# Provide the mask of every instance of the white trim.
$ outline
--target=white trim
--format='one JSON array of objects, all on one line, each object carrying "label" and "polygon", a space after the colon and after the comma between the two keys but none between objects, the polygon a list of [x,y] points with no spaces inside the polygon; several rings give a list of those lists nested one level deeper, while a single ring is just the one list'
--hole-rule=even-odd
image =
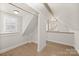
[{"label": "white trim", "polygon": [[33,39],[29,42],[32,42],[38,44],[38,41],[34,39]]},{"label": "white trim", "polygon": [[[24,42],[23,42],[14,46],[10,47],[0,50],[0,54],[8,51],[15,48],[28,43],[31,43],[33,41],[26,41]],[[36,43],[35,41],[34,43]]]},{"label": "white trim", "polygon": [[79,49],[75,47],[74,47],[78,54],[79,54]]}]

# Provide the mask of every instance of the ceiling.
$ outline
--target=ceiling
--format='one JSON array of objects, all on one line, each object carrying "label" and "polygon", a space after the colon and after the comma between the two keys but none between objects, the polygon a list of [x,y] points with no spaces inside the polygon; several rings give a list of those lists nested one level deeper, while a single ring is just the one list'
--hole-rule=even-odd
[{"label": "ceiling", "polygon": [[67,25],[68,27],[75,30],[79,30],[78,25],[79,27],[79,22],[78,24],[79,20],[79,4],[75,3],[48,3],[48,5],[52,11],[55,17],[63,22],[63,24]]},{"label": "ceiling", "polygon": [[6,12],[12,14],[14,14],[14,10],[20,11],[18,12],[20,13],[16,15],[20,16],[23,16],[27,14],[33,15],[37,15],[37,12],[27,5],[23,3],[16,3],[12,4],[6,3],[0,3],[0,11]]}]

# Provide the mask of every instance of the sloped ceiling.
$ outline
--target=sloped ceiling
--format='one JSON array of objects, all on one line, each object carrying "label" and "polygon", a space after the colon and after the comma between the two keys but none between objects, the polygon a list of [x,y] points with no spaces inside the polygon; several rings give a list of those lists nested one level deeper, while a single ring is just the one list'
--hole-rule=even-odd
[{"label": "sloped ceiling", "polygon": [[31,7],[25,3],[12,3],[12,4],[17,6],[21,8],[27,12],[32,13],[30,14],[38,15],[38,12],[33,9],[31,8],[33,7]]},{"label": "sloped ceiling", "polygon": [[78,21],[79,23],[79,10],[78,12],[79,8],[79,4],[75,3],[77,4],[73,3],[48,3],[49,6],[54,14],[54,16],[61,20],[62,21],[70,28],[73,30],[79,30],[79,26],[78,28],[79,24]]},{"label": "sloped ceiling", "polygon": [[[14,14],[14,10],[16,10],[19,11],[19,14],[18,14],[19,16],[23,16],[27,14],[37,15],[37,12],[34,10],[32,8],[25,4],[24,3],[11,3],[11,4],[8,3],[0,3],[0,11],[4,11],[4,12],[7,12],[12,14]],[[11,4],[13,4],[11,5]]]}]

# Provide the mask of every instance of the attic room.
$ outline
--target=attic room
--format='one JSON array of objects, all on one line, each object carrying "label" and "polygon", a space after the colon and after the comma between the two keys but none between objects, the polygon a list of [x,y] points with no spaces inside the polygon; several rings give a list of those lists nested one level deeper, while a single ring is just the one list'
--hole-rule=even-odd
[{"label": "attic room", "polygon": [[79,21],[79,4],[77,3],[72,4],[74,3],[0,3],[0,56],[78,56],[79,54],[79,41],[78,43],[79,39],[79,27],[78,29],[79,23],[78,23]]}]

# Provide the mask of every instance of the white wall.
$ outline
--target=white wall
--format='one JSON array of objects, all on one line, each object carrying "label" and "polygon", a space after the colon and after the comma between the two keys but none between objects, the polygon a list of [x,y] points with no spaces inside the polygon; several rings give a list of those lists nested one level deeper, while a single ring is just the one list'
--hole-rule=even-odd
[{"label": "white wall", "polygon": [[38,38],[37,33],[39,32],[37,32],[38,20],[38,16],[33,16],[29,23],[28,24],[28,25],[25,30],[23,34],[24,39],[28,39],[26,40],[37,43],[37,36]]},{"label": "white wall", "polygon": [[1,35],[0,37],[0,51],[1,49]]},{"label": "white wall", "polygon": [[[19,25],[17,24],[18,28],[17,30],[21,32],[21,28],[20,28],[22,24],[21,24],[22,21],[21,21],[22,16],[24,16],[29,13],[28,13],[16,7],[11,5],[7,3],[0,3],[0,14],[1,14],[2,19],[4,17],[5,19],[4,20],[8,19],[8,17],[10,18],[11,17],[12,19],[14,18],[19,18],[19,20],[17,22],[20,23],[21,25],[20,25],[20,27],[19,27]],[[16,15],[14,12],[14,10],[16,10],[19,11],[19,14]],[[4,32],[5,30],[2,27],[4,27],[4,23],[3,23],[3,25],[0,26],[3,26],[1,27],[2,28],[2,31],[1,32]],[[1,24],[3,22],[6,22],[2,20]],[[8,16],[5,13],[8,13]],[[3,13],[1,13],[2,11]],[[5,14],[5,17],[4,17]],[[27,7],[27,6],[26,6]],[[29,7],[28,7],[29,8]],[[4,13],[4,14],[3,14]],[[10,15],[10,16],[9,15]],[[12,18],[13,17],[13,18]],[[1,21],[1,20],[0,20]],[[20,22],[19,22],[20,21]],[[18,30],[19,29],[19,30]]]},{"label": "white wall", "polygon": [[[14,15],[15,14],[4,13],[6,12],[1,12],[2,16],[1,19],[3,22],[1,25],[4,27],[1,27],[2,31],[0,33],[10,33],[21,32],[22,30],[22,17]],[[11,24],[12,27],[10,27]]]},{"label": "white wall", "polygon": [[3,22],[4,22],[2,18],[3,16],[1,12],[0,13],[0,34],[3,30],[3,24],[4,26]]},{"label": "white wall", "polygon": [[[22,44],[26,44],[26,43],[34,41],[37,42],[37,23],[38,21],[36,16],[33,16],[33,15],[29,14],[28,13],[23,11],[22,10],[20,11],[21,12],[21,14],[17,16],[20,16],[20,17],[15,16],[18,18],[18,23],[19,23],[18,28],[17,28],[20,33],[10,33],[10,34],[9,33],[8,34],[4,32],[4,33],[1,34],[0,32],[0,54],[1,52],[4,52],[8,50],[16,47],[22,45]],[[2,28],[4,26],[2,22],[3,22],[3,17],[2,18],[0,17],[0,24],[1,25],[0,28],[2,28],[2,29],[0,29],[0,31],[2,32],[3,28]],[[27,29],[29,30],[27,35],[26,34],[22,35],[23,33],[21,33],[22,32],[22,30],[26,30],[27,27],[31,27]],[[12,6],[9,5],[9,4],[7,6],[9,8],[7,11],[10,11],[10,14],[12,9],[18,9],[14,7],[14,8],[11,8]],[[29,24],[29,26],[27,26],[29,22],[29,20],[32,20],[31,23]],[[28,36],[27,35],[29,34],[29,39],[27,39]],[[5,17],[7,17],[5,15],[1,15]],[[6,5],[4,7],[6,7]],[[22,16],[24,16],[23,18]],[[12,18],[10,17],[10,19]],[[29,30],[29,29],[31,29],[31,30]],[[4,10],[5,11],[6,9]],[[11,16],[11,15],[8,15]],[[9,17],[8,17],[9,20]],[[2,14],[0,13],[0,14]],[[22,27],[22,26],[24,26]],[[30,32],[30,31],[32,31]],[[33,32],[31,33],[31,32]],[[36,34],[34,35],[34,34]],[[27,6],[26,6],[27,7]],[[11,9],[10,8],[11,8]],[[10,10],[9,9],[10,9]],[[12,13],[13,14],[13,13]],[[34,21],[35,20],[35,21]],[[25,25],[26,25],[26,26]],[[4,33],[5,33],[5,34]],[[32,34],[32,35],[31,35]],[[31,38],[30,38],[31,37]],[[29,40],[30,39],[30,40]]]},{"label": "white wall", "polygon": [[[75,34],[75,36],[74,38],[74,34],[70,34],[56,33],[49,33],[45,31],[46,29],[45,30],[45,25],[47,20],[51,18],[48,16],[50,16],[48,11],[46,11],[45,7],[43,5],[39,4],[28,4],[39,12],[38,27],[38,51],[42,50],[46,45],[46,40],[58,43],[69,45],[74,46],[74,44],[76,48],[79,48],[79,45],[78,40],[79,42],[78,38],[78,34],[79,33]],[[79,17],[78,15],[79,15],[78,11],[79,9],[79,4],[49,4],[54,12],[55,17],[59,19],[63,22],[63,25],[66,25],[65,29],[63,29],[63,26],[59,27],[60,31],[66,31],[64,32],[68,31],[75,32],[71,30],[76,30],[78,33],[79,29],[78,27],[79,25],[78,21]]]},{"label": "white wall", "polygon": [[[22,44],[24,44],[29,42],[34,42],[37,43],[37,38],[38,36],[37,36],[37,25],[38,23],[37,24],[38,20],[37,20],[37,16],[34,16],[33,19],[32,18],[30,24],[27,27],[25,31],[25,34],[22,34],[22,33],[11,33],[11,34],[8,34],[6,33],[6,34],[0,34],[0,41],[1,43],[0,43],[1,45],[0,45],[0,52],[4,52],[10,49],[12,49],[12,48],[16,47]],[[23,19],[20,19],[23,20]],[[21,21],[18,21],[21,22]],[[22,26],[22,25],[21,26]],[[22,27],[21,28],[22,28]],[[27,29],[28,28],[28,29]]]},{"label": "white wall", "polygon": [[[32,24],[31,27],[32,27],[30,31],[30,28],[27,35],[27,33],[23,35],[21,33],[7,34],[0,34],[0,43],[1,41],[0,46],[0,52],[3,52],[8,50],[8,49],[16,47],[20,45],[20,44],[24,44],[29,42],[33,42],[37,43],[37,26],[34,27],[33,25],[35,25],[33,24],[37,25],[37,23],[34,23],[38,21],[37,20],[37,18],[34,18],[34,20],[32,19],[33,21],[31,23]],[[33,22],[35,20],[37,21]]]},{"label": "white wall", "polygon": [[46,25],[47,21],[50,17],[50,12],[49,14],[48,10],[44,7],[45,6],[39,3],[37,4],[27,4],[29,5],[37,11],[39,12],[38,21],[38,51],[41,51],[46,45],[47,36],[45,35],[47,34],[46,31]]},{"label": "white wall", "polygon": [[[37,17],[32,18],[35,20],[37,20],[38,17],[38,21],[32,21],[31,22],[33,23],[29,23],[29,25],[25,31],[24,35],[22,37],[22,35],[18,33],[19,34],[15,34],[9,35],[10,34],[6,35],[0,35],[1,40],[0,38],[1,44],[0,42],[1,46],[0,49],[3,49],[14,46],[18,44],[22,44],[21,43],[26,41],[27,42],[31,40],[32,39],[34,40],[32,41],[37,41],[38,43],[38,51],[41,51],[46,45],[46,40],[59,43],[70,45],[73,45],[74,43],[74,39],[73,41],[74,37],[73,39],[74,35],[72,34],[64,34],[58,33],[60,34],[56,33],[50,33],[46,32],[46,25],[49,18],[50,20],[51,16],[51,15],[48,11],[44,6],[45,5],[39,4],[30,4],[30,6],[31,6],[36,10],[39,12],[39,16]],[[75,41],[77,42],[76,45],[78,48],[78,39]],[[35,26],[33,25],[37,25],[35,24],[38,22],[38,28]],[[65,19],[66,18],[62,18],[64,19],[69,21],[70,19],[71,18],[66,19],[68,18]],[[25,29],[25,24],[27,23],[24,23],[23,27],[24,26]],[[28,21],[25,19],[23,22],[25,21],[26,22]],[[61,15],[61,13],[60,13],[56,15]],[[34,39],[32,38],[37,38],[38,36],[38,39]],[[72,23],[73,25],[74,20]],[[63,13],[62,13],[63,15],[65,14]],[[35,35],[32,34],[36,33],[35,34]],[[38,34],[37,32],[38,30]],[[27,34],[29,33],[29,35]],[[27,36],[28,35],[28,38]]]},{"label": "white wall", "polygon": [[[26,41],[27,40],[23,40],[22,37],[21,33],[22,29],[22,18],[17,16],[16,16],[12,14],[4,14],[6,13],[2,14],[3,15],[1,19],[0,20],[1,20],[4,22],[0,25],[4,24],[3,25],[3,29],[1,26],[2,30],[0,33],[0,43],[1,41],[0,46],[0,50],[6,49],[17,45],[21,43]],[[5,24],[6,22],[3,21],[8,21],[6,20],[8,19],[14,19],[12,20],[16,19],[16,23],[17,21],[16,26],[17,30],[13,32],[9,32],[9,31],[6,32],[5,26],[7,25]],[[15,18],[13,17],[15,16]],[[6,17],[7,17],[8,18],[6,18]],[[1,22],[0,21],[0,23],[1,23]],[[7,28],[7,30],[8,30],[8,29]]]},{"label": "white wall", "polygon": [[21,18],[23,19],[22,22],[22,31],[24,34],[24,32],[29,24],[33,17],[33,15],[29,13],[27,13]]},{"label": "white wall", "polygon": [[38,16],[34,16],[34,19],[33,17],[31,24],[32,22],[32,27],[31,31],[33,31],[29,33],[33,36],[30,37],[31,40],[32,38],[32,41],[38,44]]},{"label": "white wall", "polygon": [[79,11],[78,13],[79,8],[79,4],[75,3],[74,4],[72,3],[63,3],[65,4],[59,3],[51,3],[53,4],[49,3],[49,5],[54,13],[54,16],[58,18],[60,20],[70,28],[74,30],[79,30],[78,26],[79,26],[78,20],[79,18]]},{"label": "white wall", "polygon": [[75,41],[74,46],[78,53],[79,53],[79,31],[74,31],[75,34],[74,35]]},{"label": "white wall", "polygon": [[[8,33],[4,34],[0,34],[0,36],[1,40],[0,38],[1,46],[0,45],[1,49],[5,49],[8,48],[13,47],[24,42],[28,42],[26,43],[31,42],[36,42],[37,44],[37,21],[38,21],[36,16],[32,19],[31,20],[31,21],[29,25],[28,24],[28,28],[29,26],[28,31],[26,27],[26,34],[22,35],[21,33],[7,34]],[[21,26],[23,25],[19,26],[22,28]],[[21,22],[20,20],[19,22]],[[23,19],[22,18],[22,20],[23,20]]]},{"label": "white wall", "polygon": [[54,33],[48,32],[48,41],[54,42],[67,45],[72,46],[74,46],[75,41],[74,43],[75,40],[74,39],[74,34],[62,33]]},{"label": "white wall", "polygon": [[[61,3],[57,4],[49,4],[49,5],[54,12],[54,15],[59,19],[65,23],[63,24],[65,24],[69,27],[69,31],[70,31],[74,32],[74,45],[73,45],[77,50],[79,53],[79,36],[78,38],[79,34],[79,4],[77,3],[73,3],[75,4],[71,3],[59,4]],[[70,42],[72,42],[73,40],[70,39]]]},{"label": "white wall", "polygon": [[[46,45],[46,40],[54,42],[68,45],[73,46],[74,44],[74,34],[70,34],[56,33],[52,33],[48,32],[50,33],[46,32],[46,28],[47,20],[51,18],[51,15],[44,6],[45,5],[39,4],[29,4],[30,6],[39,12],[38,23],[38,51],[41,51]],[[56,14],[56,18],[57,16],[61,16],[61,12],[64,12],[62,13],[64,17],[65,16],[64,10],[62,11],[58,14]],[[66,28],[62,30],[68,31],[70,30]],[[66,12],[67,12],[66,14],[67,16],[68,11],[67,13],[68,9]],[[69,21],[69,17],[68,19],[65,19]],[[61,19],[62,17],[59,19],[62,21]],[[71,15],[70,17],[72,17]],[[62,25],[61,27],[63,27]],[[60,9],[61,9],[61,8],[60,7]],[[70,14],[69,13],[69,15],[70,15]],[[63,23],[63,25],[64,25],[64,24]]]},{"label": "white wall", "polygon": [[14,34],[4,34],[0,35],[1,39],[0,38],[1,42],[1,47],[0,45],[2,51],[3,48],[4,49],[15,46],[16,45],[22,42],[24,40],[22,39],[21,38],[21,34],[20,33],[16,33]]}]

